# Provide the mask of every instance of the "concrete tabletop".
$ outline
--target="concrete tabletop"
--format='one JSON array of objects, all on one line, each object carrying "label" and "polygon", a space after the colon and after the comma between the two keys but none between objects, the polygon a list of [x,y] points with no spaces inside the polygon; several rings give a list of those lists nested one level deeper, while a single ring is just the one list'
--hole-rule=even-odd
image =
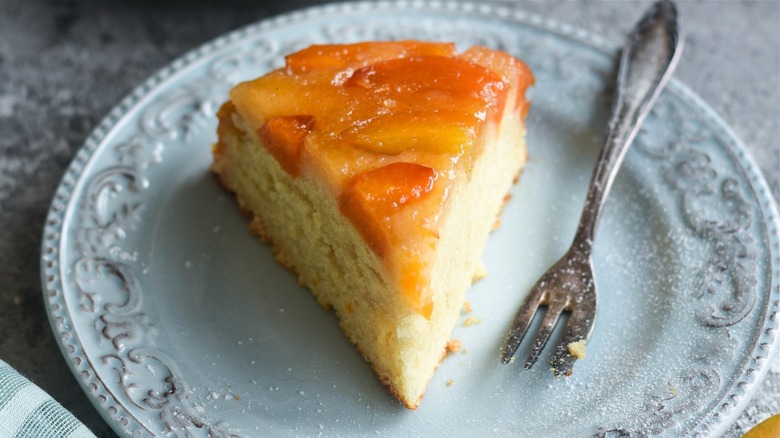
[{"label": "concrete tabletop", "polygon": [[[0,6],[0,234],[0,357],[48,392],[99,436],[115,436],[85,396],[60,354],[45,314],[39,278],[39,251],[44,220],[54,192],[68,164],[92,129],[131,89],[178,56],[223,33],[264,18],[319,2],[310,0],[160,2],[111,1],[103,2],[2,0]],[[780,198],[780,1],[677,1],[687,36],[685,52],[675,76],[710,104],[735,131],[768,180],[774,199]],[[524,10],[578,26],[619,43],[649,2],[557,2],[517,2],[503,2]],[[761,420],[780,412],[780,357],[775,357],[766,379],[726,436],[739,436]]]}]

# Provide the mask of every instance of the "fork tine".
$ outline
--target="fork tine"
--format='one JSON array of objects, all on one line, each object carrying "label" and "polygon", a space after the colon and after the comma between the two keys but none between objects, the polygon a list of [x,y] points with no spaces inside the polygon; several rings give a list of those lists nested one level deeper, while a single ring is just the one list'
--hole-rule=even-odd
[{"label": "fork tine", "polygon": [[536,362],[542,350],[548,341],[550,335],[557,323],[564,307],[562,303],[553,302],[549,304],[547,309],[536,339],[533,344],[531,351],[525,363],[525,370],[530,369]]},{"label": "fork tine", "polygon": [[501,353],[501,363],[506,364],[511,362],[519,346],[524,338],[543,297],[543,293],[542,289],[535,286],[523,302],[514,319],[508,334]]},{"label": "fork tine", "polygon": [[588,294],[588,299],[583,299],[581,303],[572,310],[566,329],[559,344],[557,345],[551,361],[551,366],[556,377],[569,374],[577,357],[570,355],[568,348],[569,344],[582,340],[588,341],[595,321],[595,294]]}]

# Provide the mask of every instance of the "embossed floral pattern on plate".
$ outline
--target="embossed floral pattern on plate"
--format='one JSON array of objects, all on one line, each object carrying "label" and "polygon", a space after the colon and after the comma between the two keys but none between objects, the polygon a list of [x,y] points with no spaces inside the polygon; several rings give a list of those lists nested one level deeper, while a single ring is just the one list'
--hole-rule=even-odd
[{"label": "embossed floral pattern on plate", "polygon": [[[778,250],[777,215],[763,181],[731,131],[700,100],[674,82],[660,100],[626,161],[605,214],[595,260],[604,301],[588,357],[569,380],[554,380],[546,369],[521,371],[498,365],[498,344],[522,293],[563,250],[573,229],[606,119],[612,63],[611,45],[568,26],[493,5],[443,3],[355,3],[305,10],[238,30],[185,55],[135,90],[100,124],[73,161],[53,201],[44,235],[42,273],[48,313],[64,353],[87,394],[116,430],[132,436],[226,436],[402,433],[415,435],[481,433],[544,436],[704,436],[725,429],[766,370],[766,358],[777,348]],[[443,362],[418,412],[405,411],[385,393],[360,357],[343,338],[332,315],[322,311],[288,272],[276,266],[268,248],[253,241],[233,202],[207,174],[216,111],[231,85],[280,65],[284,54],[313,43],[412,38],[456,41],[461,48],[481,43],[525,58],[537,75],[529,124],[530,161],[484,257],[491,274],[468,293],[478,325],[458,326],[453,336],[462,340],[464,350]]]}]

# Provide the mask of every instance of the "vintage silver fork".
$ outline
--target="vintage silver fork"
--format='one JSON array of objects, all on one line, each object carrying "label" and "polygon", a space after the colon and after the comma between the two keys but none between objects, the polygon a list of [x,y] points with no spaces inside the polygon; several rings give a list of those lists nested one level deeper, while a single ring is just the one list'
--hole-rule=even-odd
[{"label": "vintage silver fork", "polygon": [[579,353],[575,346],[583,347],[591,336],[596,315],[597,297],[591,254],[596,227],[606,199],[624,156],[642,123],[674,69],[681,53],[682,46],[675,5],[670,1],[659,1],[653,5],[631,31],[620,57],[615,96],[605,144],[598,157],[588,190],[582,214],[572,245],[565,255],[538,280],[516,314],[501,353],[501,361],[506,364],[511,362],[531,323],[540,306],[546,306],[546,311],[537,336],[525,365],[528,370],[537,360],[563,312],[570,313],[564,333],[554,352],[551,364],[555,375],[569,375]]}]

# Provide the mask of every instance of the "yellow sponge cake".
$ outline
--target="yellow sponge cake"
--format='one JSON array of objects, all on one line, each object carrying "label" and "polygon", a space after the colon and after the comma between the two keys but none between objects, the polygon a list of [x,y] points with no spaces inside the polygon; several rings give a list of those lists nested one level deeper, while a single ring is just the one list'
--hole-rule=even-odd
[{"label": "yellow sponge cake", "polygon": [[480,257],[509,189],[526,161],[524,117],[527,111],[526,88],[533,83],[533,75],[523,63],[506,54],[477,46],[458,54],[453,44],[406,41],[313,46],[288,56],[284,67],[235,87],[219,112],[218,142],[214,145],[212,170],[227,189],[235,193],[241,208],[252,217],[251,230],[272,244],[279,262],[293,270],[324,307],[334,309],[344,332],[372,366],[379,378],[407,408],[416,409],[442,357],[464,302],[464,294],[481,268]]}]

